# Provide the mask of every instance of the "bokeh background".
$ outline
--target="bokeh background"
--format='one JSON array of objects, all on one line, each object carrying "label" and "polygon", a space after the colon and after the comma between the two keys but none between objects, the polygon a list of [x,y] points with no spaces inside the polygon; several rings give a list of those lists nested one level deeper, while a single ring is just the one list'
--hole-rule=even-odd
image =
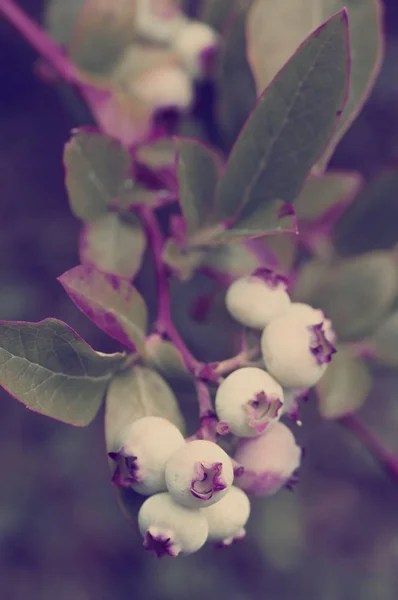
[{"label": "bokeh background", "polygon": [[[285,600],[396,600],[398,596],[398,481],[391,480],[361,445],[337,424],[320,421],[313,406],[307,406],[299,441],[307,448],[301,483],[293,493],[283,491],[274,498],[255,502],[246,540],[226,552],[208,548],[196,555],[175,561],[157,561],[142,551],[140,541],[119,510],[109,478],[100,416],[88,429],[76,429],[36,415],[0,391],[0,600],[120,600],[138,598],[145,600],[244,599]],[[62,150],[71,130],[84,116],[81,105],[65,91],[48,86],[35,76],[35,54],[6,22],[0,19],[0,319],[36,321],[52,315],[67,322],[97,349],[111,352],[115,346],[71,304],[55,277],[77,264],[77,241],[79,225],[71,215],[63,185]],[[398,0],[386,0],[387,52],[383,70],[367,106],[340,145],[334,159],[334,166],[359,170],[367,177],[398,159]],[[398,451],[398,381],[395,374],[380,370],[372,396],[360,413],[390,448]],[[19,0],[29,13],[38,17],[42,9],[42,0]]]}]

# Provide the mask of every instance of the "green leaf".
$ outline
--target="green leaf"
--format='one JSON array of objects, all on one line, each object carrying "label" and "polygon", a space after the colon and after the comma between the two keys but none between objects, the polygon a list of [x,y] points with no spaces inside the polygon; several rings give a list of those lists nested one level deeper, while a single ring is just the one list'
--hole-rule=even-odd
[{"label": "green leaf", "polygon": [[294,204],[298,220],[316,220],[322,216],[338,204],[343,202],[348,203],[357,192],[361,183],[361,177],[359,173],[351,172],[329,172],[320,176],[314,176],[310,175],[300,193]]},{"label": "green leaf", "polygon": [[176,138],[177,160],[177,171],[179,186],[179,197],[183,214],[187,227],[188,237],[199,231],[211,222],[211,217],[214,207],[215,191],[219,176],[220,160],[214,152],[204,145],[192,139]]},{"label": "green leaf", "polygon": [[199,17],[200,20],[208,24],[215,29],[222,32],[236,13],[247,8],[252,0],[204,0]]},{"label": "green leaf", "polygon": [[345,260],[335,265],[324,265],[322,270],[322,263],[314,263],[312,271],[308,282],[306,290],[300,281],[293,293],[296,300],[307,302],[324,310],[326,314],[332,321],[335,331],[340,339],[355,339],[368,333],[378,325],[391,309],[398,289],[398,274],[396,258],[392,253],[380,251],[366,254],[350,259]]},{"label": "green leaf", "polygon": [[117,142],[107,135],[80,130],[75,133],[65,147],[64,156],[64,164],[66,172],[66,186],[72,211],[77,218],[88,221],[95,219],[105,214],[108,210],[119,197],[131,189],[133,183],[129,174],[131,163],[129,153]]},{"label": "green leaf", "polygon": [[190,279],[197,268],[202,262],[207,253],[207,251],[201,248],[189,247],[181,247],[177,245],[173,239],[168,239],[164,248],[162,259],[171,269],[178,278],[183,281],[186,281]]},{"label": "green leaf", "polygon": [[372,384],[372,379],[368,369],[362,360],[354,356],[349,347],[340,347],[334,356],[325,373],[319,382],[316,387],[319,401],[319,410],[322,417],[326,419],[337,419],[357,411],[364,403],[370,392]]},{"label": "green leaf", "polygon": [[146,346],[146,354],[148,364],[159,372],[168,379],[175,380],[191,380],[192,377],[185,365],[183,358],[173,343],[163,340],[157,336],[150,336],[147,341]]},{"label": "green leaf", "polygon": [[333,244],[340,255],[349,255],[366,252],[375,249],[385,249],[392,248],[398,241],[398,230],[396,225],[398,221],[398,205],[397,201],[398,191],[398,168],[392,168],[382,172],[359,192],[358,196],[336,224],[333,234]]},{"label": "green leaf", "polygon": [[261,206],[278,198],[290,203],[295,200],[310,169],[328,141],[336,122],[336,113],[342,109],[346,94],[349,58],[348,53],[347,22],[346,12],[342,11],[313,33],[284,67],[259,99],[243,129],[231,153],[227,167],[218,189],[218,210],[221,218],[233,218],[240,212],[240,219],[248,217]]},{"label": "green leaf", "polygon": [[319,164],[321,168],[325,167],[333,152],[336,145],[357,115],[366,99],[379,71],[383,53],[382,24],[383,26],[382,3],[378,0],[279,0],[256,0],[249,13],[247,30],[249,50],[249,59],[256,77],[258,93],[262,91],[270,82],[311,31],[343,8],[347,9],[349,22],[351,58],[349,97],[336,130],[325,151]]},{"label": "green leaf", "polygon": [[280,200],[277,200],[271,203],[261,205],[249,216],[237,221],[232,227],[215,235],[211,242],[233,242],[241,239],[261,237],[281,233],[298,233],[295,211],[292,206]]},{"label": "green leaf", "polygon": [[130,369],[114,377],[110,383],[106,399],[105,425],[106,441],[108,452],[119,450],[123,442],[123,434],[126,427],[133,422],[145,416],[158,416],[167,419],[175,424],[180,430],[184,431],[184,421],[174,394],[163,378],[155,371],[145,367],[135,366]]},{"label": "green leaf", "polygon": [[70,328],[62,322],[55,319],[49,319],[36,323],[14,322],[0,322],[0,385],[28,408],[34,411],[75,426],[86,426],[94,419],[101,405],[106,388],[112,376],[122,365],[125,359],[123,354],[106,355],[97,353]]},{"label": "green leaf", "polygon": [[220,48],[215,71],[217,94],[217,121],[221,126],[221,132],[228,148],[234,143],[239,133],[255,104],[257,98],[255,81],[247,59],[246,42],[246,19],[247,15],[246,11],[238,14],[228,29]]},{"label": "green leaf", "polygon": [[144,164],[148,167],[154,169],[173,166],[175,162],[175,144],[172,138],[160,138],[143,143],[139,145],[135,152],[135,157],[139,162]]},{"label": "green leaf", "polygon": [[140,268],[146,246],[146,239],[141,224],[135,216],[131,214],[122,218],[115,213],[109,213],[88,224],[82,232],[80,250],[81,262],[95,267],[103,272],[126,278],[132,278]]},{"label": "green leaf", "polygon": [[118,277],[107,275],[91,267],[81,265],[69,270],[58,279],[76,306],[101,329],[124,345],[143,354],[145,350],[145,340],[147,324],[147,311],[145,303],[142,297],[132,285],[127,281]]},{"label": "green leaf", "polygon": [[394,312],[376,329],[372,336],[364,341],[365,348],[370,351],[371,356],[378,362],[391,367],[398,367],[398,312]]},{"label": "green leaf", "polygon": [[259,262],[243,243],[238,242],[233,244],[228,244],[216,246],[207,254],[202,265],[211,267],[217,271],[233,276],[242,276],[255,271],[260,266]]}]

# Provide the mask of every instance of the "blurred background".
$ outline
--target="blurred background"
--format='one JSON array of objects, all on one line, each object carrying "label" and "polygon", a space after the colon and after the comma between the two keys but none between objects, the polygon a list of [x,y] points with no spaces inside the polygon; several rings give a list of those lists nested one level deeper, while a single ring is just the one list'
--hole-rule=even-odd
[{"label": "blurred background", "polygon": [[[157,561],[142,551],[141,544],[118,508],[109,478],[100,416],[89,428],[80,430],[34,414],[0,391],[0,600],[121,600],[133,598],[171,600],[226,597],[230,600],[258,599],[271,600],[396,600],[398,596],[398,482],[389,478],[361,445],[336,423],[321,422],[312,406],[307,407],[299,440],[307,448],[301,483],[292,494],[285,490],[272,499],[255,501],[246,540],[229,550],[206,549],[193,556],[175,561]],[[114,351],[114,344],[77,311],[55,278],[78,263],[77,246],[79,223],[71,216],[63,184],[62,151],[71,129],[77,125],[79,106],[66,108],[65,93],[43,83],[35,74],[35,54],[6,22],[0,19],[0,319],[37,321],[52,315],[67,322],[98,350]],[[387,53],[384,67],[367,106],[339,146],[332,165],[361,172],[367,177],[398,159],[398,0],[386,0]],[[380,372],[372,397],[361,411],[361,417],[373,427],[389,448],[398,452],[398,378],[386,370]],[[20,5],[38,19],[42,10],[41,0],[20,0]]]}]

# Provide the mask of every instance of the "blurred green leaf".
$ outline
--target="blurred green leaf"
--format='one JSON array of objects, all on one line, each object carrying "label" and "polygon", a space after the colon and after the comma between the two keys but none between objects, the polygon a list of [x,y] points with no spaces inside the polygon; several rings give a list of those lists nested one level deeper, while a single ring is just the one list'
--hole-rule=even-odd
[{"label": "blurred green leaf", "polygon": [[336,113],[343,108],[346,93],[349,62],[346,13],[342,11],[313,33],[285,66],[260,98],[244,127],[231,153],[227,167],[218,189],[218,210],[221,218],[233,218],[240,212],[240,218],[244,219],[254,213],[259,207],[278,198],[288,202],[294,201],[311,167],[327,143],[336,121]]},{"label": "blurred green leaf", "polygon": [[369,370],[362,360],[354,356],[350,348],[347,346],[339,348],[337,352],[333,357],[325,373],[317,385],[316,389],[319,401],[319,410],[322,417],[326,419],[337,419],[352,413],[359,409],[363,404],[368,396],[372,385],[372,379]]},{"label": "blurred green leaf", "polygon": [[83,264],[91,265],[104,272],[126,278],[132,278],[140,268],[146,245],[146,240],[144,232],[137,218],[131,214],[123,218],[115,213],[109,213],[87,224],[82,233],[81,240],[80,257]]},{"label": "blurred green leaf", "polygon": [[123,442],[123,435],[125,428],[135,421],[146,416],[158,416],[167,419],[175,424],[183,432],[185,425],[176,399],[171,389],[162,377],[152,369],[140,366],[135,366],[126,371],[119,374],[113,378],[109,386],[106,399],[105,424],[106,441],[108,452],[119,450]]},{"label": "blurred green leaf", "polygon": [[124,354],[105,355],[96,352],[70,328],[62,322],[55,319],[47,319],[37,323],[15,322],[0,322],[0,384],[13,396],[31,410],[75,426],[86,426],[93,420],[99,409],[107,386],[112,376],[122,365],[125,359]]},{"label": "blurred green leaf", "polygon": [[243,243],[235,242],[237,243],[217,246],[211,249],[204,259],[203,264],[211,267],[221,272],[234,276],[246,275],[249,273],[253,272],[260,266],[254,255],[247,249]]},{"label": "blurred green leaf", "polygon": [[306,302],[324,310],[326,314],[332,321],[335,330],[340,339],[354,339],[369,333],[388,313],[392,308],[398,288],[398,275],[396,258],[393,253],[378,251],[351,258],[334,265],[315,262],[311,264],[297,282],[293,295],[296,300]]},{"label": "blurred green leaf", "polygon": [[212,242],[233,242],[241,239],[261,237],[278,233],[298,233],[295,212],[293,206],[279,200],[269,203],[260,205],[252,214],[236,222],[231,228],[216,234],[213,238]]},{"label": "blurred green leaf", "polygon": [[176,138],[177,158],[177,171],[179,186],[179,197],[183,215],[187,226],[188,238],[211,223],[211,218],[214,211],[215,191],[219,178],[220,160],[214,152],[204,145],[192,139]]},{"label": "blurred green leaf", "polygon": [[[271,268],[276,268],[279,273],[289,275],[292,269],[296,259],[298,248],[298,241],[299,237],[295,234],[278,234],[280,235],[266,236],[261,240],[264,244],[266,251],[276,258],[278,264],[275,267],[270,260],[263,261],[264,266],[268,266]],[[268,255],[264,252],[265,257]]]},{"label": "blurred green leaf", "polygon": [[76,306],[101,329],[124,345],[133,350],[143,353],[145,349],[145,339],[147,324],[147,310],[143,298],[129,282],[118,277],[107,275],[91,267],[82,265],[69,270],[58,279]]},{"label": "blurred green leaf", "polygon": [[231,20],[237,12],[246,9],[251,4],[252,0],[203,0],[201,10],[199,16],[200,20],[208,24],[215,29],[222,32],[229,24]]},{"label": "blurred green leaf", "polygon": [[146,350],[147,361],[150,366],[155,369],[168,379],[177,380],[189,380],[193,378],[186,367],[183,359],[181,355],[174,345],[174,344],[168,341],[160,339],[159,336],[151,336],[147,339]]},{"label": "blurred green leaf", "polygon": [[348,100],[334,134],[326,148],[318,166],[324,168],[333,153],[335,147],[359,112],[368,95],[380,68],[383,52],[382,21],[382,3],[377,0],[257,0],[249,12],[247,31],[248,35],[249,59],[256,77],[258,93],[266,88],[282,67],[286,63],[310,32],[342,8],[346,8],[348,13],[350,36],[350,88]]},{"label": "blurred green leaf", "polygon": [[398,230],[397,226],[398,218],[398,168],[385,170],[381,173],[361,190],[352,204],[337,222],[333,234],[333,244],[340,255],[350,255],[369,251],[375,249],[385,249],[392,248],[398,241]]},{"label": "blurred green leaf", "polygon": [[246,24],[247,12],[240,11],[233,20],[222,42],[218,55],[215,72],[217,95],[217,121],[221,126],[222,137],[228,148],[234,143],[239,133],[255,104],[257,98],[255,81],[247,59],[246,42]]},{"label": "blurred green leaf", "polygon": [[44,13],[43,17],[45,26],[53,39],[57,42],[63,45],[67,45],[73,37],[73,34],[80,10],[81,10],[86,0],[68,0],[68,3],[63,0],[46,0]]},{"label": "blurred green leaf", "polygon": [[376,329],[372,336],[364,341],[365,348],[369,350],[372,356],[376,361],[391,367],[398,367],[398,312],[394,312]]},{"label": "blurred green leaf", "polygon": [[157,168],[174,166],[176,153],[175,144],[172,138],[160,138],[143,143],[139,145],[135,152],[136,159],[150,168]]},{"label": "blurred green leaf", "polygon": [[361,182],[361,176],[357,173],[351,172],[331,172],[318,176],[309,176],[294,204],[298,220],[316,220],[337,204],[343,202],[348,202],[358,190]]},{"label": "blurred green leaf", "polygon": [[83,220],[90,221],[106,213],[113,203],[117,201],[119,197],[131,189],[133,183],[129,175],[131,162],[129,154],[119,143],[107,135],[83,130],[78,130],[66,145],[64,152],[64,162],[66,174],[66,186],[72,211],[76,217]]}]

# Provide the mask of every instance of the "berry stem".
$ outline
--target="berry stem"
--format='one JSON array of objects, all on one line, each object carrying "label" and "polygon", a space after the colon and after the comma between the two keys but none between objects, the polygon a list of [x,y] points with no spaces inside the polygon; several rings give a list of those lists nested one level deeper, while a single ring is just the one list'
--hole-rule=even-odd
[{"label": "berry stem", "polygon": [[77,70],[59,46],[55,44],[42,28],[32,19],[12,0],[0,0],[0,13],[9,21],[21,35],[37,52],[41,56],[48,61],[61,77],[66,81],[73,83],[79,82],[79,78]]},{"label": "berry stem", "polygon": [[195,358],[185,344],[172,321],[171,314],[171,305],[168,286],[168,278],[164,262],[162,256],[164,245],[164,239],[157,219],[153,211],[148,207],[142,207],[137,211],[145,228],[149,245],[152,252],[156,273],[158,300],[158,312],[157,321],[155,327],[158,332],[167,336],[173,343],[181,355],[188,370],[196,377],[202,371],[203,364]]},{"label": "berry stem", "polygon": [[246,350],[244,350],[235,356],[229,359],[219,362],[214,368],[215,373],[220,376],[226,374],[230,373],[238,368],[244,367],[250,365],[251,361],[257,357],[259,353],[259,349],[256,345],[256,347]]},{"label": "berry stem", "polygon": [[367,426],[354,415],[348,415],[340,419],[339,422],[357,438],[367,449],[379,463],[389,475],[398,481],[398,457],[386,448],[383,444]]}]

